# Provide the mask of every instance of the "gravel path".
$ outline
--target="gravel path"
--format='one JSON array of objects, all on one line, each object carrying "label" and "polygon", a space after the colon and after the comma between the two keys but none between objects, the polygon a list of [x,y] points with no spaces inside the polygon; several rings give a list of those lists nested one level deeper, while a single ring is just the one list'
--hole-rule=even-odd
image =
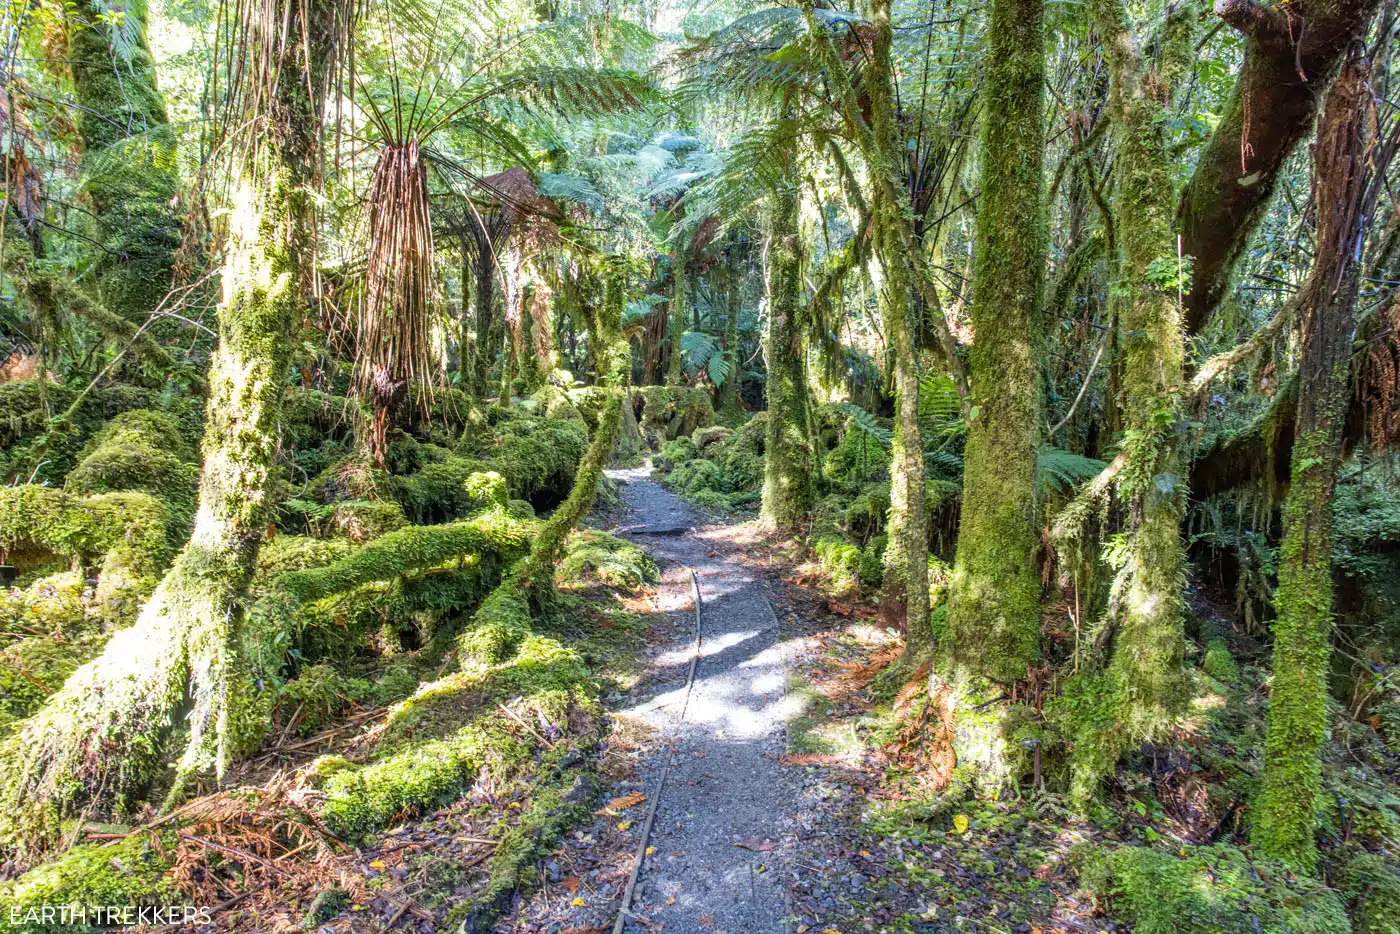
[{"label": "gravel path", "polygon": [[[660,564],[680,564],[695,570],[702,602],[700,659],[689,691],[682,680],[694,650],[689,637],[663,649],[662,661],[681,673],[625,712],[659,729],[670,741],[650,764],[646,783],[648,799],[654,798],[669,755],[670,770],[661,793],[645,856],[629,911],[671,934],[702,931],[711,934],[775,934],[785,928],[784,841],[790,838],[790,794],[779,760],[785,750],[787,654],[760,575],[738,562],[723,541],[701,529],[702,519],[693,509],[650,479],[650,471],[643,468],[608,472],[620,485],[630,524],[620,531],[646,548]],[[693,614],[687,577],[672,570],[661,596],[668,610]],[[627,918],[626,930],[640,934],[645,926]]]}]

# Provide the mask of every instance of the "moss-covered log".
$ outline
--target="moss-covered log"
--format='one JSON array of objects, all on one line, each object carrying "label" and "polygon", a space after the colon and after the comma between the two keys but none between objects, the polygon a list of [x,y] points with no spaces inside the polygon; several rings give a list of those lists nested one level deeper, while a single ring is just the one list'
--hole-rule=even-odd
[{"label": "moss-covered log", "polygon": [[983,137],[982,195],[979,199],[972,313],[975,338],[969,363],[974,407],[965,450],[963,496],[945,636],[941,648],[943,666],[958,679],[965,674],[1007,682],[1022,678],[1039,654],[1040,578],[1035,559],[1041,542],[1036,523],[1036,463],[1041,415],[1039,368],[1042,341],[1041,307],[1046,249],[1043,196],[1045,62],[1042,0],[1003,0],[993,3]]},{"label": "moss-covered log", "polygon": [[1321,748],[1327,729],[1327,671],[1331,651],[1333,504],[1349,390],[1354,308],[1361,277],[1355,258],[1364,237],[1367,208],[1370,90],[1365,59],[1354,58],[1346,63],[1328,95],[1314,146],[1318,251],[1301,297],[1302,335],[1295,442],[1291,454],[1291,481],[1283,512],[1284,535],[1279,554],[1279,585],[1274,599],[1279,615],[1274,624],[1273,676],[1265,754],[1264,781],[1253,837],[1264,853],[1312,869],[1317,861],[1314,824],[1321,779]]}]

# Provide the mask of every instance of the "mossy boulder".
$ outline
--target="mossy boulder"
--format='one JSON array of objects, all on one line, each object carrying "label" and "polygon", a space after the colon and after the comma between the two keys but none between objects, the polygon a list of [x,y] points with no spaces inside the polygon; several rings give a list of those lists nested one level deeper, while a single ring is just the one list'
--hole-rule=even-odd
[{"label": "mossy boulder", "polygon": [[1279,864],[1249,861],[1241,851],[1224,843],[1207,847],[1185,848],[1184,855],[1146,847],[1085,845],[1073,850],[1072,859],[1083,885],[1105,899],[1116,914],[1132,924],[1136,934],[1343,934],[1352,930],[1340,895],[1313,879],[1295,875]]},{"label": "mossy boulder", "polygon": [[566,585],[585,585],[594,581],[624,590],[636,591],[645,584],[659,579],[657,565],[646,552],[634,544],[603,532],[588,530],[580,530],[571,535],[566,543],[564,555],[556,570],[556,578]]},{"label": "mossy boulder", "polygon": [[90,440],[77,464],[65,479],[65,489],[78,496],[127,491],[143,492],[164,503],[168,510],[168,530],[172,550],[181,545],[193,522],[200,468],[196,451],[182,434],[179,421],[172,414],[148,409],[137,409],[119,413]]},{"label": "mossy boulder", "polygon": [[106,930],[108,926],[85,922],[75,915],[66,922],[42,921],[41,909],[63,906],[88,909],[90,919],[97,920],[90,914],[95,906],[132,907],[183,904],[184,898],[170,874],[170,854],[176,844],[172,834],[160,840],[139,832],[111,846],[91,844],[74,847],[55,860],[35,868],[12,881],[0,883],[0,907],[9,923],[7,930],[32,934],[79,934]]},{"label": "mossy boulder", "polygon": [[699,456],[699,448],[689,437],[682,437],[665,443],[660,452],[653,460],[654,467],[663,473],[667,473],[679,466]]},{"label": "mossy boulder", "polygon": [[705,427],[697,428],[693,433],[690,439],[698,450],[704,450],[712,445],[721,443],[729,439],[733,434],[733,430],[725,426],[719,425],[712,425]]},{"label": "mossy boulder", "polygon": [[714,424],[713,404],[708,391],[702,387],[646,386],[635,391],[641,402],[640,428],[649,445],[656,450],[667,441],[682,436],[691,436],[696,429]]}]

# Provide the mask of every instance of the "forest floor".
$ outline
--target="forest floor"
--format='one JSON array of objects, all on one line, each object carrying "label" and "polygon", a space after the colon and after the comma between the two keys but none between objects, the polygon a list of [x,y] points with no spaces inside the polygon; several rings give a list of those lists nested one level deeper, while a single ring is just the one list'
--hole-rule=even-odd
[{"label": "forest floor", "polygon": [[[682,934],[851,934],[858,931],[1104,931],[1117,927],[1078,899],[1062,855],[1082,836],[1055,810],[1027,801],[965,801],[948,811],[902,763],[889,734],[898,722],[873,682],[900,652],[901,640],[878,626],[873,607],[824,596],[814,570],[799,563],[796,543],[767,537],[751,522],[707,522],[695,509],[654,482],[644,470],[614,471],[624,503],[616,532],[644,545],[664,571],[648,618],[646,670],[633,692],[608,697],[615,723],[601,772],[613,781],[592,824],[574,830],[543,865],[539,886],[497,926],[497,931],[596,934],[613,929],[638,853],[643,859],[624,917],[625,931]],[[700,592],[699,659],[689,679],[697,639],[691,569]]]}]

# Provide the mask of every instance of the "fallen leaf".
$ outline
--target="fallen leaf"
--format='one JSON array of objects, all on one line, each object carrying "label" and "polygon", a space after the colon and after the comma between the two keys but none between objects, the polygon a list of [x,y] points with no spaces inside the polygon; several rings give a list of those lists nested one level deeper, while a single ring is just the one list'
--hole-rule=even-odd
[{"label": "fallen leaf", "polygon": [[624,820],[617,825],[617,829],[620,831],[626,831],[635,823],[631,820]]},{"label": "fallen leaf", "polygon": [[734,846],[737,848],[742,848],[757,852],[771,852],[776,848],[776,844],[766,841],[759,842],[756,838],[747,838],[735,842]]},{"label": "fallen leaf", "polygon": [[630,793],[630,794],[612,799],[605,807],[594,812],[595,816],[616,816],[627,809],[643,802],[647,799],[641,791]]},{"label": "fallen leaf", "polygon": [[574,907],[583,907],[585,904],[585,900],[581,897],[575,897],[571,903]]},{"label": "fallen leaf", "polygon": [[645,850],[645,855],[650,856],[656,854],[656,847],[652,846],[648,846]]},{"label": "fallen leaf", "polygon": [[666,904],[669,906],[676,904],[676,895],[668,895],[666,898]]},{"label": "fallen leaf", "polygon": [[381,859],[375,859],[368,864],[371,869],[382,870],[386,868],[386,863]]},{"label": "fallen leaf", "polygon": [[579,888],[581,881],[578,877],[568,877],[561,880],[559,885],[573,895]]}]

